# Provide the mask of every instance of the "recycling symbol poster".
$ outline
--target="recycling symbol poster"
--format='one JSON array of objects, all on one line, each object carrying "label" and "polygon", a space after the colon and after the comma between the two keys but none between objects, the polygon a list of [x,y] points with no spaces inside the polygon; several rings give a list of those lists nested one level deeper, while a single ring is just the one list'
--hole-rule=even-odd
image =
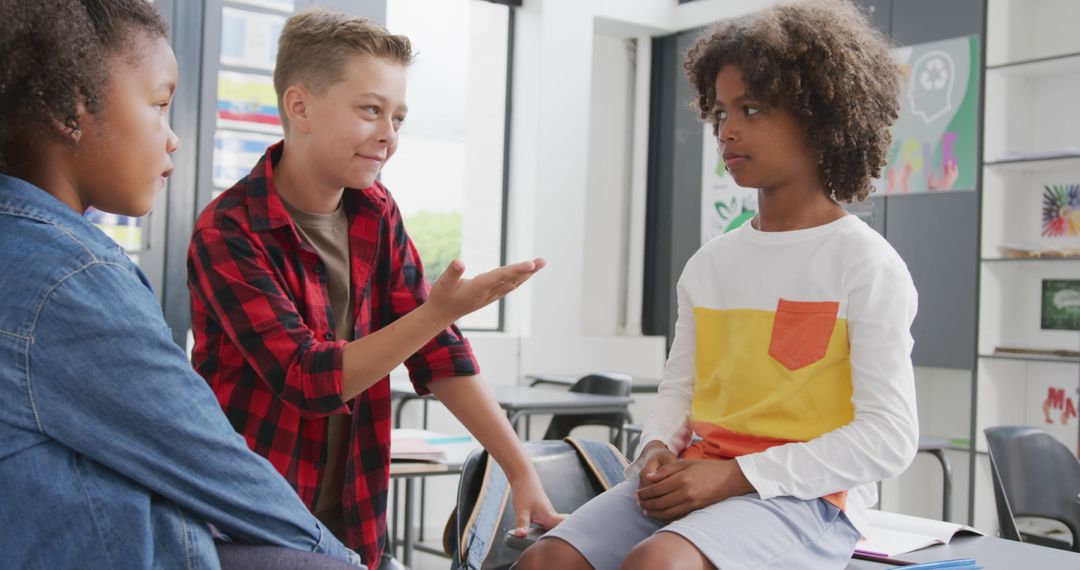
[{"label": "recycling symbol poster", "polygon": [[899,117],[892,130],[892,143],[887,156],[888,162],[875,185],[877,192],[890,195],[975,189],[977,161],[979,86],[979,36],[969,36],[897,48],[894,52],[903,74]]},{"label": "recycling symbol poster", "polygon": [[[900,65],[903,81],[899,97],[900,106],[899,117],[892,129],[892,142],[880,178],[875,180],[875,195],[899,195],[916,193],[975,190],[977,175],[980,60],[979,36],[974,35],[896,48],[893,53]],[[702,125],[702,168],[701,243],[734,229],[752,219],[757,212],[757,190],[738,186],[726,170],[717,150],[717,144],[712,125],[707,122]]]}]

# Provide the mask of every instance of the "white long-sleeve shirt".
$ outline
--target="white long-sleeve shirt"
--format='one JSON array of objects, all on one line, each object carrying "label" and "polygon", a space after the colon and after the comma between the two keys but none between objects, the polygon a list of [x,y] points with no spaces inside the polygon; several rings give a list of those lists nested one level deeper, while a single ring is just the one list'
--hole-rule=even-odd
[{"label": "white long-sleeve shirt", "polygon": [[[641,445],[658,439],[684,458],[734,458],[761,497],[792,496],[803,499],[823,497],[843,508],[855,527],[865,534],[864,510],[877,502],[874,482],[897,475],[909,465],[916,453],[918,436],[910,328],[916,312],[917,295],[907,267],[887,241],[852,214],[822,226],[787,232],[760,232],[747,224],[704,245],[688,262],[678,284],[678,318],[673,346],[660,384],[658,398],[645,424]],[[693,431],[703,439],[689,446]]]}]

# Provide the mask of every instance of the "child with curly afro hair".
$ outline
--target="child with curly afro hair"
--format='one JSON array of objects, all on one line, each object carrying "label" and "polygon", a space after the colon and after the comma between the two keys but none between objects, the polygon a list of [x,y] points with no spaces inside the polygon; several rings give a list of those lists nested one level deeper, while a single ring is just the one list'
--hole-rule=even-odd
[{"label": "child with curly afro hair", "polygon": [[865,511],[877,502],[875,482],[900,474],[915,457],[918,437],[910,332],[918,297],[906,265],[886,240],[837,203],[865,198],[882,166],[898,107],[899,71],[890,54],[888,43],[852,3],[838,0],[813,0],[779,5],[716,25],[690,48],[684,63],[702,118],[712,123],[723,161],[738,185],[758,189],[759,213],[749,223],[705,244],[687,263],[678,283],[678,318],[674,340],[655,403],[642,432],[643,452],[627,470],[626,480],[588,503],[525,552],[518,567],[603,568],[844,568],[866,527]]}]

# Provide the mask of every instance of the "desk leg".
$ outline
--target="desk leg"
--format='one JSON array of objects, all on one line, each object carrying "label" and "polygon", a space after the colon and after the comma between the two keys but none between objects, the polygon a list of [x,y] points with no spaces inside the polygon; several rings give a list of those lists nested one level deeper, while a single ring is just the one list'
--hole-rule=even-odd
[{"label": "desk leg", "polygon": [[399,503],[400,488],[398,479],[393,479],[393,486],[392,516],[390,519],[391,523],[389,527],[390,539],[390,552],[396,555],[396,551],[399,544],[398,539],[399,513],[398,507]]},{"label": "desk leg", "polygon": [[410,477],[405,480],[405,496],[404,535],[402,558],[402,562],[406,568],[412,568],[412,562],[415,539],[415,531],[413,517],[413,513],[415,498],[415,478]]},{"label": "desk leg", "polygon": [[[526,430],[528,424],[529,418],[531,414],[528,411],[519,409],[508,409],[507,412],[509,421],[517,435],[521,437],[520,422],[523,418],[526,423]],[[524,441],[528,439],[527,434],[526,437]]]},{"label": "desk leg", "polygon": [[519,417],[517,413],[512,410],[506,410],[508,421],[511,425],[516,434],[520,439],[520,432],[519,427],[517,421]]},{"label": "desk leg", "polygon": [[[424,513],[426,497],[426,478],[422,478],[420,484],[419,527],[419,540],[424,542],[425,513]],[[422,426],[425,431],[428,427],[428,406],[429,400],[426,399],[422,400],[423,410],[423,417]]]}]

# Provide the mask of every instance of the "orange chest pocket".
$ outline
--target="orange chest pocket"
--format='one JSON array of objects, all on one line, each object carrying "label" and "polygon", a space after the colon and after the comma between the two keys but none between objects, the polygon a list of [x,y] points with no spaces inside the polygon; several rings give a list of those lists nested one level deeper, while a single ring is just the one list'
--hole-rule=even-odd
[{"label": "orange chest pocket", "polygon": [[819,361],[825,356],[834,330],[839,308],[839,302],[809,302],[789,301],[781,298],[776,309],[769,347],[769,355],[789,370],[794,371]]}]

